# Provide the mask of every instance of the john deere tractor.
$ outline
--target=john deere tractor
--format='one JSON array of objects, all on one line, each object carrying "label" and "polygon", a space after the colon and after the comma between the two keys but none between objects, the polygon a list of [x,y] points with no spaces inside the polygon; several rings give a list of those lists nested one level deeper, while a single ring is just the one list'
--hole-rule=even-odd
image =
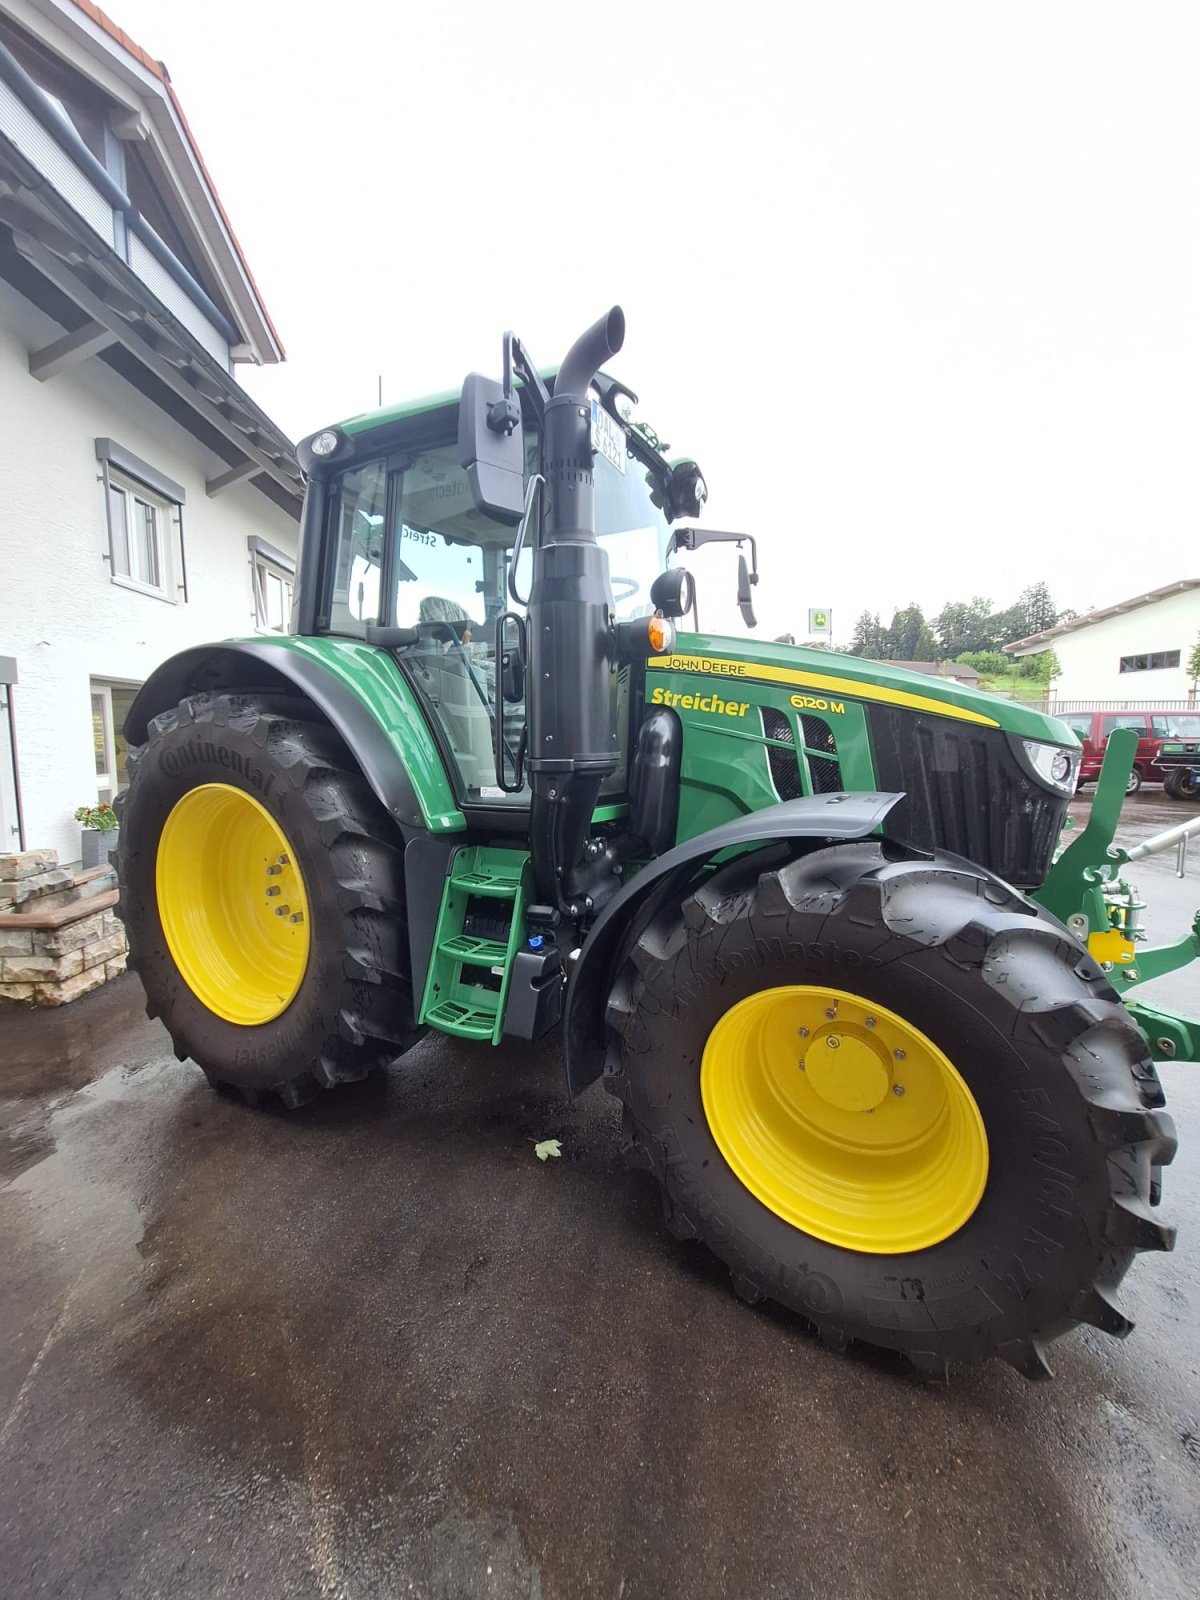
[{"label": "john deere tractor", "polygon": [[902,1352],[922,1372],[997,1355],[1031,1378],[1047,1374],[1046,1345],[1079,1322],[1126,1334],[1113,1294],[1137,1251],[1169,1249],[1173,1233],[1156,1215],[1161,1173],[1176,1149],[1153,1058],[1197,1056],[1200,1024],[1129,1000],[1134,985],[1200,954],[1200,931],[1167,950],[1146,950],[1112,836],[1133,750],[1115,734],[1088,828],[1055,860],[1079,763],[1079,742],[1062,722],[954,684],[846,656],[700,632],[694,579],[677,558],[709,541],[740,547],[738,595],[749,624],[758,562],[753,540],[697,526],[707,489],[695,461],[669,458],[625,387],[601,369],[623,344],[624,318],[615,308],[577,340],[551,378],[509,334],[500,380],[470,375],[460,392],[362,416],[315,434],[300,449],[308,480],[291,633],[188,649],[165,663],[139,693],[127,723],[130,776],[121,832],[122,913],[150,1009],[214,1085],[292,1106],[390,1064],[430,1029],[484,1046],[560,1033],[570,1094],[602,1080],[621,1103],[624,1148],[660,1184],[668,1228],[715,1251],[748,1301],[769,1297],[802,1314],[833,1347],[857,1340]]}]

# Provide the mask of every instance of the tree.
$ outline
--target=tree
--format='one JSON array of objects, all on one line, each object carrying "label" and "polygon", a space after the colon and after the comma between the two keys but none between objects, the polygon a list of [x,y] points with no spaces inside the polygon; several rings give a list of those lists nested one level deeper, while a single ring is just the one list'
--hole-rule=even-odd
[{"label": "tree", "polygon": [[995,640],[994,616],[992,602],[987,598],[976,595],[968,602],[954,602],[947,605],[933,620],[932,626],[936,634],[944,657],[956,660],[966,652],[984,651],[994,648]]},{"label": "tree", "polygon": [[935,661],[939,659],[938,644],[918,604],[914,601],[906,607],[896,611],[884,638],[884,655],[886,659],[904,661]]},{"label": "tree", "polygon": [[886,630],[882,626],[879,615],[864,610],[856,622],[849,653],[869,659],[881,659],[884,654],[884,638]]},{"label": "tree", "polygon": [[1197,685],[1197,680],[1200,680],[1200,633],[1198,633],[1187,663],[1187,671],[1192,681],[1193,694]]},{"label": "tree", "polygon": [[1024,609],[1027,635],[1040,632],[1054,626],[1060,619],[1047,585],[1043,580],[1026,587],[1019,596],[1017,604]]},{"label": "tree", "polygon": [[1046,688],[1061,675],[1062,670],[1056,654],[1052,648],[1021,658],[1018,669],[1020,676],[1031,678]]}]

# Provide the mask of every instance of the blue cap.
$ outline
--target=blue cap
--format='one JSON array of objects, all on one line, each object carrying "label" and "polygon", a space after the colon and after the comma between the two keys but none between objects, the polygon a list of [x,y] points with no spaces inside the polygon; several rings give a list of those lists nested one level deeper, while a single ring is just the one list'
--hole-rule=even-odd
[{"label": "blue cap", "polygon": [[543,934],[533,934],[528,937],[527,943],[529,949],[536,951],[541,949],[546,941]]}]

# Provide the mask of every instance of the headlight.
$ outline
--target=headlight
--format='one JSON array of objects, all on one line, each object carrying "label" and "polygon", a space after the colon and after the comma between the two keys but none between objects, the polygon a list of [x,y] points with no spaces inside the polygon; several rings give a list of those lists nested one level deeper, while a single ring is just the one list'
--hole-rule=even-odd
[{"label": "headlight", "polygon": [[1079,748],[1073,751],[1057,745],[1025,740],[1023,746],[1034,769],[1043,780],[1064,792],[1073,793],[1076,785],[1076,776],[1081,756]]},{"label": "headlight", "polygon": [[317,434],[310,442],[310,448],[313,454],[322,458],[332,455],[338,447],[339,441],[338,435],[332,431],[326,430]]}]

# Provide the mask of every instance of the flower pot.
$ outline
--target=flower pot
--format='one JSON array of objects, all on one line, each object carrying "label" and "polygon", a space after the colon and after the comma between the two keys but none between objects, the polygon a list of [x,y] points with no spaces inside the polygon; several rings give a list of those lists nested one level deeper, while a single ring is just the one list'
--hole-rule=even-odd
[{"label": "flower pot", "polygon": [[93,829],[82,829],[81,834],[81,860],[84,870],[107,865],[111,854],[115,851],[119,830],[102,831]]}]

